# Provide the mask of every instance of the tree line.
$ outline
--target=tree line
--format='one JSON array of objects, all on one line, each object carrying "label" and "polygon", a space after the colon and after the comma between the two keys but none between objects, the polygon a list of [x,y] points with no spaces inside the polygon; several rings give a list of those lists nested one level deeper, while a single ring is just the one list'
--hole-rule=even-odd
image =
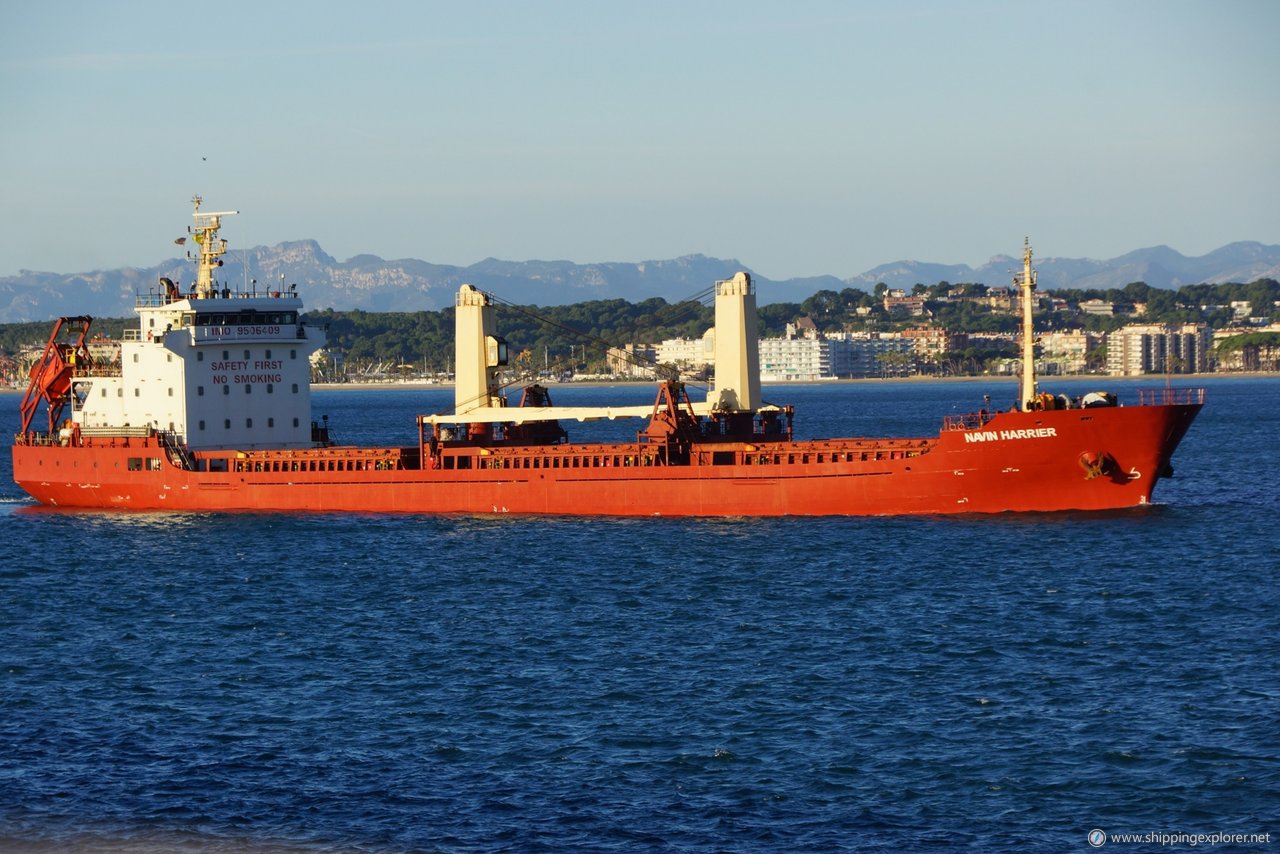
[{"label": "tree line", "polygon": [[[1280,282],[1266,278],[1247,283],[1199,284],[1184,286],[1175,291],[1153,287],[1144,282],[1133,282],[1120,289],[1059,289],[1037,292],[1043,298],[1055,297],[1068,303],[1066,310],[1038,310],[1035,321],[1038,332],[1070,328],[1107,333],[1132,322],[1136,306],[1144,306],[1143,321],[1157,323],[1207,322],[1216,329],[1228,326],[1234,319],[1231,303],[1248,302],[1251,317],[1274,321],[1280,319],[1275,303],[1280,300]],[[925,312],[933,325],[959,332],[1012,332],[1020,328],[1020,317],[993,309],[979,301],[993,289],[982,284],[940,282],[933,285],[915,284],[910,295],[924,298]],[[882,283],[870,294],[852,287],[841,291],[821,290],[795,306],[798,315],[809,315],[822,332],[843,329],[877,330],[912,325],[909,318],[884,309],[884,297],[890,288]],[[1115,306],[1114,316],[1082,313],[1079,304],[1097,299]]]},{"label": "tree line", "polygon": [[[672,338],[698,338],[713,324],[713,310],[702,302],[669,303],[660,297],[633,303],[619,298],[545,307],[498,304],[498,326],[513,355],[535,368],[603,372],[608,348],[630,343],[655,343]],[[1039,331],[1080,328],[1106,333],[1134,321],[1134,306],[1145,305],[1141,321],[1159,323],[1206,322],[1219,329],[1233,322],[1232,302],[1248,302],[1252,317],[1280,321],[1275,305],[1280,299],[1280,284],[1272,278],[1249,283],[1197,284],[1171,291],[1136,282],[1118,289],[1059,289],[1039,295],[1066,301],[1066,310],[1038,311],[1035,324]],[[927,317],[912,317],[884,309],[885,285],[879,284],[871,294],[856,288],[821,290],[799,303],[774,303],[758,308],[760,334],[766,338],[782,335],[787,325],[807,315],[821,331],[891,331],[927,323],[959,332],[1016,332],[1020,322],[1017,316],[995,309],[981,301],[991,288],[975,283],[944,283],[915,286],[910,293],[923,298]],[[329,349],[342,354],[348,365],[412,365],[419,374],[452,370],[454,308],[435,311],[384,312],[320,310],[303,314],[304,322],[326,330]],[[48,340],[49,322],[0,324],[0,352],[11,354]],[[116,339],[138,322],[133,318],[95,319],[93,334]],[[1084,314],[1079,304],[1096,298],[1116,305],[1116,316]],[[969,359],[987,354],[969,353]]]}]

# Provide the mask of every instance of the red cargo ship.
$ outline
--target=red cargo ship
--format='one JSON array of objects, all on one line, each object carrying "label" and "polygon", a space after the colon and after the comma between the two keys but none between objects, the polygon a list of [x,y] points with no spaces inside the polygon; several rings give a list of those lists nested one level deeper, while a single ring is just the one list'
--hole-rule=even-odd
[{"label": "red cargo ship", "polygon": [[[1039,392],[1032,369],[1031,296],[1036,282],[1028,245],[1018,282],[1024,296],[1022,406],[1016,410],[944,417],[938,435],[920,438],[795,440],[792,408],[761,404],[754,289],[745,272],[716,285],[715,385],[707,400],[694,402],[682,382],[660,382],[653,406],[610,408],[555,407],[541,386],[526,387],[520,406],[507,406],[499,378],[506,363],[506,342],[496,333],[492,297],[464,284],[457,297],[455,412],[418,418],[418,442],[408,447],[336,446],[310,416],[309,356],[324,345],[322,332],[301,323],[297,292],[235,288],[214,279],[227,243],[217,235],[228,212],[201,212],[197,196],[192,234],[197,272],[190,291],[164,278],[157,292],[137,297],[138,328],[106,346],[89,340],[91,317],[60,317],[32,374],[12,455],[16,483],[42,504],[64,507],[189,511],[306,511],[688,516],[855,515],[932,514],[1115,509],[1149,504],[1178,444],[1203,405],[1203,389],[1144,391],[1135,405],[1119,405],[1111,395],[1090,395],[1081,403]],[[624,416],[648,418],[633,442],[574,443],[559,422]]]}]

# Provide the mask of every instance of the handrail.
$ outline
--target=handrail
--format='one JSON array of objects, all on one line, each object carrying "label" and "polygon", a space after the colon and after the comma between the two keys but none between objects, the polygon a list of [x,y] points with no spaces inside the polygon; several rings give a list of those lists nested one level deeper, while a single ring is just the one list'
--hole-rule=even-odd
[{"label": "handrail", "polygon": [[955,415],[943,415],[943,431],[979,429],[995,417],[995,411],[982,410],[978,412]]},{"label": "handrail", "polygon": [[179,442],[176,435],[169,431],[155,431],[161,445],[168,451],[171,463],[178,467],[189,471],[195,468],[193,460],[187,448]]},{"label": "handrail", "polygon": [[1139,405],[1147,406],[1170,405],[1196,405],[1203,404],[1205,399],[1205,388],[1150,388],[1138,390],[1139,400]]},{"label": "handrail", "polygon": [[94,365],[83,367],[78,367],[73,374],[73,378],[77,380],[83,379],[106,378],[122,377],[122,369],[119,363],[113,362],[108,364],[95,363]]},{"label": "handrail", "polygon": [[235,288],[227,287],[217,289],[209,296],[201,296],[192,291],[172,295],[162,292],[135,293],[135,308],[161,307],[179,302],[190,301],[194,304],[216,299],[297,299],[296,287],[291,287],[287,289],[278,287],[274,288],[264,288],[260,290],[256,287],[249,288],[239,287]]},{"label": "handrail", "polygon": [[47,433],[31,432],[24,433],[20,432],[14,434],[14,444],[22,446],[51,446],[57,444],[57,438]]}]

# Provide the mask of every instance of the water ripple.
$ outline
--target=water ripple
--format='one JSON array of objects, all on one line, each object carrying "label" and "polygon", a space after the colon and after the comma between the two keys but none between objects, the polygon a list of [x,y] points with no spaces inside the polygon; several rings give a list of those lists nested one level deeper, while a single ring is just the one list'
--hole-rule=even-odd
[{"label": "water ripple", "polygon": [[[978,519],[646,520],[47,513],[2,496],[0,521],[9,544],[0,582],[0,850],[204,851],[925,850],[946,848],[1022,851],[1081,849],[1087,829],[1266,832],[1280,807],[1280,694],[1267,677],[1280,657],[1280,613],[1275,609],[1274,502],[1241,502],[1280,461],[1273,441],[1278,384],[1224,388],[1223,411],[1208,410],[1189,436],[1167,505],[1117,515],[1049,514]],[[1271,402],[1252,421],[1239,406],[1245,398]],[[914,406],[911,387],[895,392],[900,406]]]}]

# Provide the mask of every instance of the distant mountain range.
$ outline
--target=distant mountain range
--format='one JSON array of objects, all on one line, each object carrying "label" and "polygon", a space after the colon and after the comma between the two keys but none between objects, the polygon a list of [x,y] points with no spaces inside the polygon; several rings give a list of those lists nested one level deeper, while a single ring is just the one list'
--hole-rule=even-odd
[{"label": "distant mountain range", "polygon": [[[235,285],[256,278],[261,289],[274,282],[296,283],[308,309],[391,311],[433,310],[452,305],[458,286],[465,281],[517,304],[554,305],[618,298],[634,302],[657,296],[672,302],[688,298],[748,267],[739,261],[692,255],[661,261],[578,264],[567,261],[504,261],[490,258],[464,268],[409,259],[387,261],[372,255],[359,255],[341,262],[326,254],[314,240],[303,240],[227,253],[221,279]],[[1186,284],[1254,281],[1261,278],[1280,278],[1280,246],[1238,241],[1202,256],[1189,258],[1166,246],[1137,250],[1110,260],[1037,258],[1041,289],[1117,289],[1139,280],[1155,287],[1175,289]],[[162,275],[186,284],[194,277],[194,264],[184,259],[174,259],[153,267],[63,274],[22,271],[16,276],[0,277],[0,322],[24,322],[74,314],[121,318],[132,314],[135,294],[155,290]],[[801,301],[819,290],[852,287],[871,292],[880,281],[895,289],[944,281],[1002,285],[1011,282],[1011,271],[1021,268],[1021,259],[999,254],[980,267],[903,261],[882,265],[849,279],[823,276],[772,281],[756,275],[760,304]]]}]

